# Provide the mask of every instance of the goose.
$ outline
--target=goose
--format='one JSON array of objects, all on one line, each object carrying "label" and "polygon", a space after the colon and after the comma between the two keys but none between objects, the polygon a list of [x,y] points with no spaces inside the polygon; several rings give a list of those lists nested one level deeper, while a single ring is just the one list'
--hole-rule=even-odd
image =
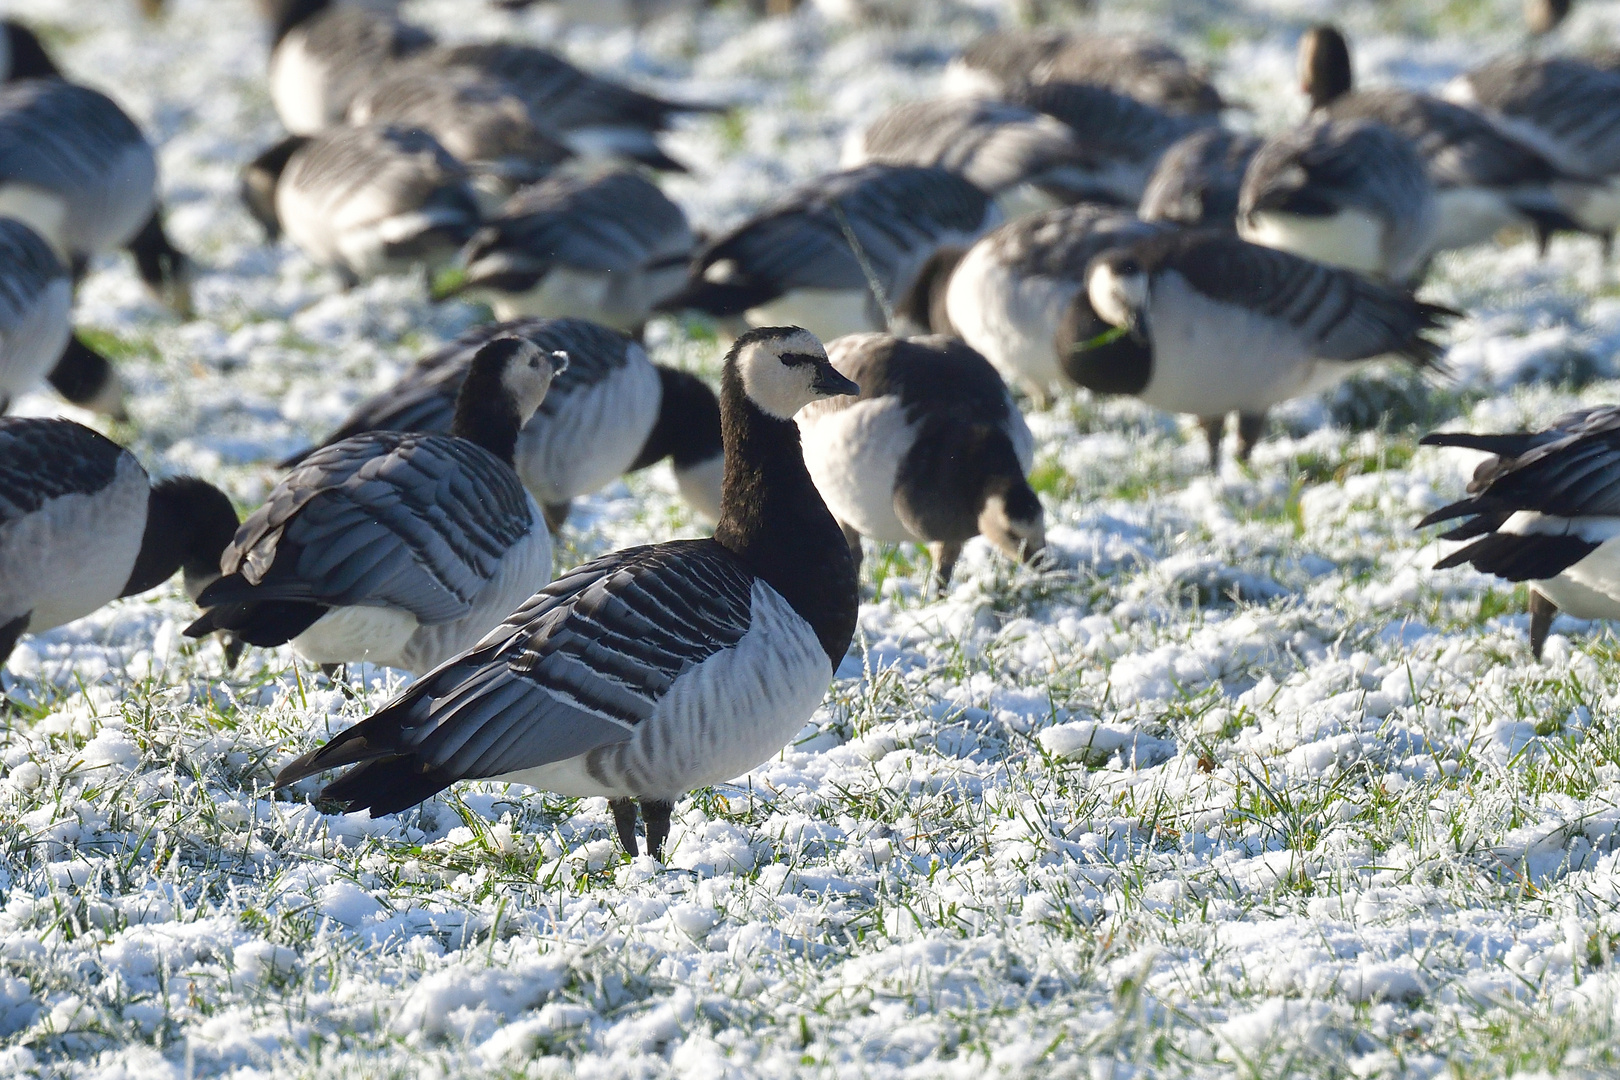
[{"label": "goose", "polygon": [[194,597],[218,574],[219,558],[238,525],[232,502],[215,487],[192,477],[172,477],[153,482],[132,454],[92,429],[63,419],[0,417],[0,668],[4,665],[22,635],[39,633],[86,616],[115,599],[148,591],[183,569],[187,593]]},{"label": "goose", "polygon": [[1250,161],[1240,191],[1236,231],[1248,241],[1401,283],[1420,276],[1432,253],[1439,223],[1439,204],[1425,164],[1407,139],[1378,121],[1319,116],[1296,128],[1269,137]]},{"label": "goose", "polygon": [[1064,82],[1101,86],[1160,108],[1183,114],[1217,114],[1227,106],[1212,83],[1169,44],[1144,37],[1072,34],[1052,29],[1028,31],[1001,31],[984,36],[947,67],[946,84],[948,91],[962,95],[996,97],[1021,84]]},{"label": "goose", "polygon": [[0,87],[0,213],[28,224],[46,240],[63,262],[81,272],[92,255],[125,247],[134,255],[138,272],[153,293],[181,315],[190,314],[191,262],[171,244],[164,228],[158,189],[158,167],[154,150],[131,119],[106,94],[57,78],[17,80]]},{"label": "goose", "polygon": [[0,23],[0,83],[25,79],[62,78],[62,73],[32,29],[13,19],[2,19]]},{"label": "goose", "polygon": [[1149,363],[1130,374],[1121,370],[1118,391],[1130,393],[1155,408],[1197,416],[1210,442],[1212,467],[1218,465],[1220,439],[1228,413],[1239,415],[1238,460],[1245,460],[1262,431],[1269,406],[1330,387],[1352,373],[1360,363],[1393,354],[1423,369],[1437,365],[1442,346],[1427,335],[1456,312],[1417,300],[1407,291],[1358,274],[1246,241],[1223,230],[1168,231],[1097,255],[1086,273],[1086,291],[1096,316],[1149,346]]},{"label": "goose", "polygon": [[726,457],[722,515],[713,537],[624,549],[562,574],[469,651],[427,674],[379,712],[283,767],[275,779],[279,788],[332,769],[355,766],[325,786],[320,796],[378,815],[404,810],[462,779],[495,778],[575,797],[607,796],[621,843],[632,858],[637,852],[636,821],[638,800],[651,856],[661,860],[675,800],[689,789],[734,778],[777,753],[810,720],[853,640],[858,606],[857,577],[844,537],[807,473],[793,416],[815,400],[859,390],[829,364],[820,342],[800,328],[767,327],[748,330],[733,343],[725,361],[720,396]]},{"label": "goose", "polygon": [[904,297],[921,268],[942,248],[964,247],[998,220],[999,210],[983,191],[957,175],[939,168],[869,164],[819,177],[794,189],[737,227],[702,247],[695,257],[688,282],[681,292],[658,306],[663,310],[695,309],[720,318],[742,317],[750,325],[797,324],[823,339],[888,327],[890,306]]},{"label": "goose", "polygon": [[519,191],[473,236],[464,249],[465,274],[456,291],[488,302],[499,319],[527,316],[583,317],[638,336],[656,306],[681,291],[697,241],[682,210],[649,180],[634,172],[612,171],[602,175],[564,173]]},{"label": "goose", "polygon": [[552,576],[552,542],[542,514],[512,469],[519,431],[568,362],[562,354],[547,355],[526,339],[503,335],[483,345],[473,359],[457,399],[450,435],[370,431],[331,444],[310,455],[272,490],[264,506],[247,518],[220,560],[221,577],[197,597],[205,613],[184,631],[194,638],[222,629],[248,645],[273,646],[290,642],[301,657],[323,666],[364,660],[421,674],[476,642]]},{"label": "goose", "polygon": [[[552,383],[547,396],[519,434],[514,454],[516,470],[525,487],[539,502],[554,530],[561,527],[572,499],[600,489],[619,476],[671,458],[679,491],[690,505],[709,522],[719,520],[722,459],[719,406],[712,389],[692,374],[652,363],[640,345],[621,334],[584,320],[528,318],[474,328],[442,349],[418,361],[395,385],[361,402],[322,446],[371,430],[445,432],[450,429],[457,396],[474,355],[491,338],[506,335],[522,337],[548,353],[566,352],[570,365]],[[281,463],[293,468],[311,453],[306,450]]]},{"label": "goose", "polygon": [[948,584],[965,542],[980,534],[1010,558],[1028,561],[1044,548],[1044,516],[1040,501],[1026,479],[1034,453],[1034,438],[994,367],[962,341],[942,335],[902,338],[884,333],[848,335],[826,345],[833,367],[861,387],[858,398],[841,397],[812,402],[797,415],[806,467],[846,538],[858,570],[862,535],[881,542],[926,543],[933,559],[933,588],[941,593]]},{"label": "goose", "polygon": [[260,6],[273,31],[269,65],[269,91],[275,111],[290,134],[310,136],[342,123],[355,97],[400,61],[434,46],[434,36],[399,19],[389,4],[369,4],[340,0],[261,0]]},{"label": "goose", "polygon": [[1569,412],[1540,432],[1477,435],[1463,432],[1430,433],[1421,440],[1422,445],[1468,448],[1492,455],[1479,465],[1467,487],[1468,497],[1431,513],[1419,522],[1419,528],[1464,517],[1470,519],[1440,536],[1447,541],[1473,540],[1437,562],[1437,570],[1469,564],[1477,570],[1513,582],[1529,582],[1530,642],[1533,654],[1539,661],[1553,619],[1560,609],[1579,619],[1620,619],[1620,542],[1620,504],[1614,479],[1620,466],[1620,406],[1603,406]]},{"label": "goose", "polygon": [[311,137],[292,135],[262,153],[242,171],[242,198],[271,241],[284,233],[315,262],[335,271],[349,288],[373,276],[424,264],[431,266],[449,260],[481,224],[478,201],[464,168],[430,135],[420,130],[372,126],[339,128]]},{"label": "goose", "polygon": [[1301,38],[1299,56],[1301,87],[1319,113],[1341,120],[1367,120],[1381,123],[1408,139],[1423,160],[1438,194],[1438,226],[1433,242],[1434,250],[1451,250],[1485,242],[1506,226],[1530,225],[1544,244],[1552,229],[1578,229],[1565,207],[1566,198],[1581,203],[1590,197],[1591,182],[1565,173],[1540,153],[1507,135],[1482,115],[1457,104],[1399,88],[1354,90],[1349,47],[1341,32],[1329,24],[1310,28]]},{"label": "goose", "polygon": [[1244,173],[1262,143],[1260,138],[1210,126],[1183,137],[1164,152],[1146,183],[1137,213],[1142,220],[1170,222],[1192,226],[1235,228],[1239,193]]}]

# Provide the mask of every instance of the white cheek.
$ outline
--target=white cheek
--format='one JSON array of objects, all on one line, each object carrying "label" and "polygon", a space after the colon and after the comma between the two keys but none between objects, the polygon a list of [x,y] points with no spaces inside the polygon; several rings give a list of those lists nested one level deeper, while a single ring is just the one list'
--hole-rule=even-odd
[{"label": "white cheek", "polygon": [[1132,320],[1132,305],[1139,302],[1145,290],[1141,279],[1138,275],[1122,278],[1115,273],[1112,267],[1103,265],[1097,267],[1090,275],[1087,286],[1087,295],[1094,312],[1104,321],[1118,327],[1127,326]]},{"label": "white cheek", "polygon": [[809,385],[815,369],[810,365],[784,365],[774,357],[755,354],[741,370],[745,392],[764,411],[780,419],[788,419],[817,397]]}]

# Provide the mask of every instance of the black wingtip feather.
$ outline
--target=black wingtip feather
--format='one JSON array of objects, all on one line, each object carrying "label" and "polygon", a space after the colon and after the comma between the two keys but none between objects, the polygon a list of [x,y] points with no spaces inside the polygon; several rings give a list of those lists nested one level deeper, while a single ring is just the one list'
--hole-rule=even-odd
[{"label": "black wingtip feather", "polygon": [[450,786],[457,779],[443,768],[424,767],[418,758],[393,756],[366,761],[330,783],[322,791],[319,797],[343,803],[350,813],[366,809],[373,818],[396,813],[417,805]]},{"label": "black wingtip feather", "polygon": [[1570,535],[1493,533],[1443,559],[1435,565],[1435,569],[1446,569],[1469,563],[1477,570],[1511,581],[1545,580],[1556,576],[1588,555],[1601,545]]},{"label": "black wingtip feather", "polygon": [[1534,437],[1531,433],[1479,434],[1464,432],[1434,432],[1420,438],[1420,445],[1471,449],[1495,454],[1506,457],[1516,457],[1528,450]]}]

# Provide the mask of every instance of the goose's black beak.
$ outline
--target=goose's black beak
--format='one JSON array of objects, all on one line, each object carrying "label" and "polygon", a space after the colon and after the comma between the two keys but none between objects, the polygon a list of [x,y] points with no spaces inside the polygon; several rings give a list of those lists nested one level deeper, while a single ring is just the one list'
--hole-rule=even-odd
[{"label": "goose's black beak", "polygon": [[828,396],[837,396],[841,395],[858,396],[861,392],[858,384],[841,374],[829,363],[820,364],[811,384],[813,391]]}]

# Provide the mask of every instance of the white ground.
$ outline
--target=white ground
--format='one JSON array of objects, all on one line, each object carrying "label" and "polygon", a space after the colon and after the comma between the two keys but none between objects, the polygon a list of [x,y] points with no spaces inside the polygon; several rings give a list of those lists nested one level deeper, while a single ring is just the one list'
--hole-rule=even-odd
[{"label": "white ground", "polygon": [[[1440,547],[1412,523],[1460,490],[1471,456],[1414,449],[1425,424],[1503,431],[1617,395],[1607,377],[1620,336],[1620,280],[1589,241],[1569,239],[1539,263],[1526,242],[1442,260],[1427,295],[1472,312],[1453,331],[1454,382],[1383,381],[1288,412],[1247,471],[1206,476],[1197,432],[1131,404],[1069,401],[1031,419],[1043,443],[1037,475],[1065,572],[1038,579],[972,545],[948,600],[924,603],[921,554],[897,549],[869,558],[860,637],[824,707],[794,745],[744,779],[681,802],[668,867],[616,857],[605,805],[474,783],[397,818],[328,817],[268,786],[278,764],[386,700],[399,677],[376,670],[355,702],[274,651],[225,676],[218,647],[178,636],[190,612],[175,585],[23,644],[11,664],[20,711],[0,739],[0,1075],[143,1076],[951,1076],[1616,1075],[1620,748],[1614,691],[1620,652],[1607,627],[1560,620],[1540,667],[1529,657],[1522,594],[1468,572],[1430,572]],[[125,363],[134,421],[111,430],[159,471],[198,471],[252,507],[277,475],[271,465],[477,313],[428,303],[419,280],[385,280],[346,295],[293,251],[264,247],[233,197],[237,166],[278,132],[264,92],[262,35],[248,0],[183,0],[159,28],[136,22],[133,0],[13,0],[10,11],[41,22],[72,73],[117,95],[162,143],[173,233],[206,264],[196,321],[181,325],[147,301],[126,260],[106,259],[82,290],[80,316]],[[667,184],[704,228],[728,224],[790,181],[832,166],[845,126],[936,85],[943,60],[989,17],[939,5],[921,30],[850,29],[811,16],[753,26],[734,10],[633,35],[580,28],[560,38],[574,56],[675,94],[744,104],[738,119],[696,121],[671,143],[697,170]],[[1103,20],[1162,32],[1222,66],[1222,83],[1262,128],[1299,115],[1288,48],[1297,29],[1340,4],[1149,2]],[[1483,4],[1363,4],[1349,19],[1364,77],[1428,85],[1515,43],[1513,0]],[[580,506],[561,559],[697,531],[658,470]],[[419,0],[406,11],[449,36],[559,33],[549,15],[501,16],[470,0]],[[654,353],[714,371],[713,339],[658,325]],[[1332,426],[1380,396],[1407,403],[1391,436]],[[1580,10],[1562,45],[1616,38],[1620,10]]]}]

